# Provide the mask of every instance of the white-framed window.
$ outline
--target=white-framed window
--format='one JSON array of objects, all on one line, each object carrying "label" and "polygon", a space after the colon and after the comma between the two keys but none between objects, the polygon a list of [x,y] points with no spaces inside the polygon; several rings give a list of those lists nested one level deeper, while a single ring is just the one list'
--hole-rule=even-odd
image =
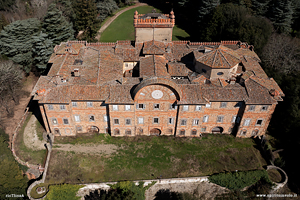
[{"label": "white-framed window", "polygon": [[52,118],[52,124],[57,125],[58,123],[57,118]]},{"label": "white-framed window", "polygon": [[60,110],[66,110],[66,106],[64,105],[60,105]]},{"label": "white-framed window", "polygon": [[93,107],[93,102],[87,102],[87,107]]},{"label": "white-framed window", "polygon": [[172,110],[177,109],[177,105],[174,103],[172,104],[170,104],[170,109]]},{"label": "white-framed window", "polygon": [[208,108],[212,107],[211,106],[211,103],[207,103],[206,106]]},{"label": "white-framed window", "polygon": [[143,124],[144,122],[144,118],[142,117],[138,117],[138,122],[139,124]]},{"label": "white-framed window", "polygon": [[104,114],[103,119],[106,123],[108,121],[108,117],[109,116],[105,115]]},{"label": "white-framed window", "polygon": [[82,126],[78,125],[76,127],[77,132],[78,131],[82,131]]},{"label": "white-framed window", "polygon": [[182,126],[186,126],[187,124],[187,119],[181,119],[180,125]]},{"label": "white-framed window", "polygon": [[233,115],[231,122],[234,123],[236,122],[237,116],[236,114],[234,117]]},{"label": "white-framed window", "polygon": [[206,114],[203,118],[203,122],[208,122],[209,116],[207,115]]},{"label": "white-framed window", "polygon": [[118,105],[113,105],[113,109],[111,110],[118,111]]},{"label": "white-framed window", "polygon": [[245,119],[244,124],[244,126],[249,126],[250,124],[251,119]]},{"label": "white-framed window", "polygon": [[94,115],[89,115],[89,122],[94,122],[95,120],[95,119]]},{"label": "white-framed window", "polygon": [[115,118],[114,121],[114,125],[119,125],[120,123],[118,118]]},{"label": "white-framed window", "polygon": [[220,107],[221,108],[226,108],[227,106],[227,102],[221,102]]},{"label": "white-framed window", "polygon": [[183,105],[182,111],[188,111],[189,110],[189,106],[187,105]]},{"label": "white-framed window", "polygon": [[74,118],[75,122],[80,122],[80,116],[78,115],[74,115]]},{"label": "white-framed window", "polygon": [[54,108],[52,104],[48,104],[48,110],[54,110]]},{"label": "white-framed window", "polygon": [[257,120],[255,125],[257,126],[261,126],[263,122],[263,120],[261,119],[259,119]]},{"label": "white-framed window", "polygon": [[132,119],[129,118],[125,119],[125,125],[131,125],[131,120]]},{"label": "white-framed window", "polygon": [[159,122],[159,118],[158,117],[154,117],[153,119],[153,123],[156,124],[160,123]]},{"label": "white-framed window", "polygon": [[72,102],[72,107],[77,107],[77,102]]},{"label": "white-framed window", "polygon": [[195,111],[201,111],[201,107],[203,106],[200,105],[196,105],[195,107]]},{"label": "white-framed window", "polygon": [[172,118],[168,118],[168,124],[174,124],[174,118],[170,117]]},{"label": "white-framed window", "polygon": [[193,125],[199,125],[199,119],[193,119]]},{"label": "white-framed window", "polygon": [[154,103],[153,106],[154,111],[155,110],[159,110],[160,108],[160,104],[158,103]]},{"label": "white-framed window", "polygon": [[222,123],[224,118],[224,116],[217,116],[217,123]]},{"label": "white-framed window", "polygon": [[255,107],[257,106],[254,105],[250,105],[248,109],[248,111],[255,111]]},{"label": "white-framed window", "polygon": [[125,132],[126,135],[131,135],[131,130],[130,129],[126,129]]},{"label": "white-framed window", "polygon": [[145,109],[145,104],[137,104],[137,109]]},{"label": "white-framed window", "polygon": [[201,132],[205,132],[206,131],[206,127],[204,126],[205,127],[201,127]]},{"label": "white-framed window", "polygon": [[265,105],[261,107],[261,111],[267,111],[269,106]]},{"label": "white-framed window", "polygon": [[131,105],[125,105],[125,109],[126,111],[130,111],[131,109]]},{"label": "white-framed window", "polygon": [[69,122],[68,118],[63,118],[63,122],[66,126],[67,124],[68,126]]},{"label": "white-framed window", "polygon": [[260,130],[256,129],[252,131],[251,136],[257,136],[259,132],[259,131]]}]

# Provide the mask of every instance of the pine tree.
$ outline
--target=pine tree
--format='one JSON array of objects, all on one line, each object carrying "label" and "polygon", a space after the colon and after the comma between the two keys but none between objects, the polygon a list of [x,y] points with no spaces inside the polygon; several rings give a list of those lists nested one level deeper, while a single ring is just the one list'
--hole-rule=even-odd
[{"label": "pine tree", "polygon": [[113,13],[114,11],[118,9],[118,7],[115,1],[111,0],[101,0],[96,3],[97,7],[97,10],[99,14],[98,19],[100,19],[102,21],[107,17]]},{"label": "pine tree", "polygon": [[252,0],[252,9],[256,15],[260,15],[265,16],[269,8],[270,2],[272,0]]},{"label": "pine tree", "polygon": [[55,6],[55,4],[51,4],[48,9],[48,11],[46,15],[43,20],[42,28],[43,32],[47,33],[48,35],[48,39],[52,40],[53,44],[56,45],[61,43],[61,42],[73,39],[74,32],[72,23],[67,22],[67,21],[63,15],[62,17],[62,12],[58,10]]},{"label": "pine tree", "polygon": [[74,10],[76,15],[75,28],[77,32],[82,31],[84,31],[83,38],[81,39],[85,39],[88,41],[92,41],[97,33],[100,27],[100,20],[97,19],[97,14],[96,5],[94,1],[95,0],[76,0],[75,7],[74,5]]},{"label": "pine tree", "polygon": [[51,40],[49,38],[48,40],[48,35],[44,33],[40,33],[38,36],[34,36],[32,37],[33,41],[33,51],[34,63],[37,68],[42,72],[45,70],[46,70],[47,64],[50,57],[53,52],[53,45]]},{"label": "pine tree", "polygon": [[204,22],[203,21],[204,17],[211,13],[214,8],[219,5],[220,5],[220,0],[202,0],[201,2],[200,0],[200,5],[198,11],[198,23]]},{"label": "pine tree", "polygon": [[270,6],[272,9],[270,11],[269,17],[273,23],[274,26],[276,30],[280,33],[290,33],[291,31],[291,29],[293,14],[294,11],[292,5],[292,1],[290,0],[284,0],[280,1],[274,0],[271,6]]},{"label": "pine tree", "polygon": [[34,18],[29,19],[16,21],[4,27],[0,34],[0,54],[5,55],[16,63],[23,65],[23,70],[28,73],[31,68],[33,59],[32,58],[32,48],[33,44],[32,37],[38,35],[41,24],[39,20]]}]

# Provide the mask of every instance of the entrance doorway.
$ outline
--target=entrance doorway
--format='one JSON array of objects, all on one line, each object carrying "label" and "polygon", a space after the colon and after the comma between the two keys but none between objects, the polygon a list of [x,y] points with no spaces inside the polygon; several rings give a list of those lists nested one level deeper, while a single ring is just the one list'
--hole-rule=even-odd
[{"label": "entrance doorway", "polygon": [[96,126],[91,126],[89,127],[88,128],[88,132],[91,133],[99,133],[99,128]]},{"label": "entrance doorway", "polygon": [[218,133],[222,133],[223,132],[223,128],[221,127],[215,127],[212,129],[212,133],[217,134]]},{"label": "entrance doorway", "polygon": [[161,134],[161,130],[157,128],[154,128],[150,130],[150,135],[154,135],[159,136]]}]

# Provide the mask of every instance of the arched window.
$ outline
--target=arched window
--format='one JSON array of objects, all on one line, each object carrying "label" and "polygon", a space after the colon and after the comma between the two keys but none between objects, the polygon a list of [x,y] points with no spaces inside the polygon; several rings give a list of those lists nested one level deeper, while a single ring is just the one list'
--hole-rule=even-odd
[{"label": "arched window", "polygon": [[76,127],[76,131],[78,131],[78,132],[82,131],[82,126],[78,125]]},{"label": "arched window", "polygon": [[61,131],[57,128],[54,128],[54,134],[57,135],[61,135],[60,132]]},{"label": "arched window", "polygon": [[258,128],[257,130],[256,128],[254,131],[253,129],[251,136],[257,136],[259,132]]},{"label": "arched window", "polygon": [[191,135],[195,136],[197,134],[197,130],[195,129],[194,128],[191,132]]},{"label": "arched window", "polygon": [[185,135],[185,131],[186,130],[182,129],[181,128],[180,133],[179,135],[184,136]]},{"label": "arched window", "polygon": [[67,135],[71,135],[72,134],[71,129],[67,128],[65,130],[65,134]]},{"label": "arched window", "polygon": [[173,129],[171,128],[168,129],[168,134],[172,134],[173,133]]},{"label": "arched window", "polygon": [[130,129],[126,129],[125,134],[127,135],[131,135],[131,130]]},{"label": "arched window", "polygon": [[116,128],[115,130],[114,128],[114,135],[120,135],[120,130]]}]

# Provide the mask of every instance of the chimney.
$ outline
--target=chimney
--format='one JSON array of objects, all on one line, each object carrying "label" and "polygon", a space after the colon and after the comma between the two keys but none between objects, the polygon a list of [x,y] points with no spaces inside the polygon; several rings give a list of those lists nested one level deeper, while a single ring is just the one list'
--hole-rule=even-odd
[{"label": "chimney", "polygon": [[74,75],[75,77],[79,77],[79,69],[74,69]]},{"label": "chimney", "polygon": [[236,78],[230,78],[230,84],[235,84],[236,82]]}]

